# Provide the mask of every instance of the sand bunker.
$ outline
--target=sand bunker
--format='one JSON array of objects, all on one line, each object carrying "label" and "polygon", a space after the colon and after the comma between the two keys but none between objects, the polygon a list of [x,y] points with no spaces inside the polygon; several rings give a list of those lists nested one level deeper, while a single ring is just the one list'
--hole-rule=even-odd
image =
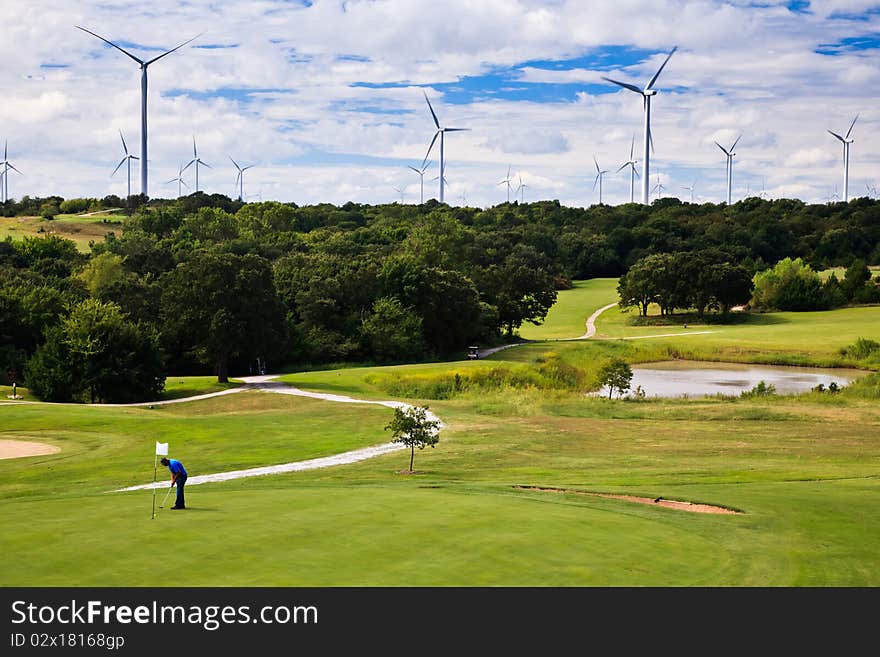
[{"label": "sand bunker", "polygon": [[49,444],[26,441],[1,439],[0,442],[0,459],[5,459],[26,457],[51,454],[59,452],[60,448]]},{"label": "sand bunker", "polygon": [[514,486],[518,489],[545,492],[570,493],[616,499],[632,502],[655,505],[680,510],[699,513],[734,514],[739,514],[742,512],[723,507],[676,500],[668,500],[661,497],[652,498],[618,494],[598,493],[568,489],[539,487],[533,486]]}]

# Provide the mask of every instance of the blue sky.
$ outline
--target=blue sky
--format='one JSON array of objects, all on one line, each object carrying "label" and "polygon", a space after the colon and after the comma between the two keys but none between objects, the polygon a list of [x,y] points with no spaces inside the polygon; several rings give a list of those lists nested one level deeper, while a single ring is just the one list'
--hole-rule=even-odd
[{"label": "blue sky", "polygon": [[[310,203],[387,202],[400,199],[394,188],[404,187],[404,202],[419,201],[419,179],[407,166],[420,166],[434,131],[425,92],[443,124],[470,130],[448,135],[446,145],[447,203],[489,206],[506,200],[506,188],[498,184],[509,167],[526,200],[557,199],[568,205],[587,206],[599,201],[594,158],[608,171],[603,181],[603,202],[615,204],[629,200],[629,176],[616,170],[627,158],[634,138],[636,158],[642,159],[642,105],[639,96],[603,81],[604,75],[643,87],[674,45],[679,47],[657,82],[652,108],[651,188],[660,183],[667,194],[689,199],[692,184],[696,200],[719,202],[726,197],[724,156],[713,142],[729,144],[742,133],[734,163],[733,198],[759,194],[821,202],[843,194],[842,148],[827,131],[845,132],[856,113],[850,169],[850,198],[880,186],[880,117],[873,106],[880,79],[880,2],[833,0],[822,2],[731,2],[652,0],[522,2],[513,0],[427,2],[398,0],[208,2],[156,0],[150,3],[35,0],[6,9],[7,34],[0,46],[7,88],[0,112],[0,137],[9,141],[10,159],[25,175],[10,178],[10,194],[81,196],[125,194],[124,170],[109,176],[122,156],[120,129],[132,151],[139,155],[140,72],[135,62],[73,26],[81,25],[148,59],[200,33],[198,39],[149,67],[149,195],[174,196],[177,184],[165,184],[191,156],[194,135],[202,158],[215,168],[200,170],[200,188],[233,196],[236,172],[228,158],[255,166],[244,174],[246,197]],[[437,150],[426,177],[426,197],[437,197]],[[133,189],[139,189],[138,170],[133,167]]]}]

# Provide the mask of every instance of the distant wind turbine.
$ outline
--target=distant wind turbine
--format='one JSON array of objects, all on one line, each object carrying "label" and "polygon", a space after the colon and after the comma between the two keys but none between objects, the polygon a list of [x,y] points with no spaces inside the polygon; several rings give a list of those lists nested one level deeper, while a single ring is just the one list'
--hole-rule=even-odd
[{"label": "distant wind turbine", "polygon": [[230,161],[231,160],[238,172],[236,177],[235,184],[238,184],[239,188],[239,195],[238,200],[243,202],[243,173],[248,169],[253,167],[255,165],[249,165],[244,167],[240,167],[234,159],[229,156]]},{"label": "distant wind turbine", "polygon": [[408,168],[415,172],[419,176],[420,180],[420,204],[424,204],[424,174],[430,163],[428,162],[424,162],[421,169],[412,166],[408,166]]},{"label": "distant wind turbine", "polygon": [[7,202],[9,199],[9,192],[8,188],[9,172],[11,170],[23,175],[8,159],[8,139],[4,144],[3,160],[0,164],[3,168],[3,203]]},{"label": "distant wind turbine", "polygon": [[661,184],[659,173],[657,177],[659,182],[651,189],[652,192],[657,191],[658,193],[657,199],[662,198],[662,193],[666,188]]},{"label": "distant wind turbine", "polygon": [[423,90],[423,92],[437,130],[436,131],[423,161],[423,165],[427,160],[429,155],[438,136],[440,137],[439,180],[439,202],[444,203],[445,167],[444,138],[446,132],[461,131],[467,131],[471,129],[467,128],[459,128],[441,127],[440,123],[427,95]]},{"label": "distant wind turbine", "polygon": [[165,184],[169,184],[174,182],[178,182],[178,199],[181,195],[181,185],[188,187],[187,183],[183,179],[182,177],[183,167],[182,163],[179,168],[178,176],[172,179],[165,182]]},{"label": "distant wind turbine", "polygon": [[690,203],[694,203],[694,191],[696,183],[696,179],[692,184],[691,186],[682,186],[682,189],[686,190],[690,192]]},{"label": "distant wind turbine", "polygon": [[404,194],[405,186],[401,188],[399,187],[393,187],[394,190],[399,193],[400,197],[400,203],[403,204],[404,202]]},{"label": "distant wind turbine", "polygon": [[607,170],[601,170],[595,155],[594,156],[594,160],[597,172],[596,178],[595,178],[593,187],[594,191],[598,182],[599,188],[599,205],[602,205],[602,182],[604,174],[608,172]]},{"label": "distant wind turbine", "polygon": [[148,167],[147,142],[147,68],[151,64],[186,45],[201,35],[196,36],[165,52],[149,60],[143,60],[130,53],[118,45],[87,29],[79,26],[75,27],[101,40],[120,51],[135,61],[140,65],[141,73],[141,162],[141,193],[144,197],[148,197],[148,177],[147,173]]},{"label": "distant wind turbine", "polygon": [[119,132],[125,155],[114,170],[111,177],[116,173],[123,164],[127,164],[127,199],[131,199],[131,159],[138,160],[138,157],[130,154],[127,149],[127,146],[122,133],[121,130]]},{"label": "distant wind turbine", "polygon": [[715,142],[718,147],[725,153],[726,157],[727,196],[727,205],[731,206],[732,175],[734,151],[735,147],[742,135],[740,135],[734,142],[729,149],[726,149],[716,141]]},{"label": "distant wind turbine", "polygon": [[832,194],[826,198],[827,203],[829,204],[835,201],[840,201],[840,198],[837,192],[837,187],[835,184],[834,187]]},{"label": "distant wind turbine", "polygon": [[634,136],[633,134],[630,153],[629,160],[622,165],[617,171],[617,173],[629,166],[631,170],[630,175],[630,203],[634,203],[634,179],[639,176],[639,175],[636,169],[637,160],[635,160],[633,156],[634,146]]},{"label": "distant wind turbine", "polygon": [[199,174],[198,172],[200,164],[209,168],[214,168],[200,159],[197,153],[195,139],[193,135],[193,150],[194,158],[183,168],[184,172],[191,164],[195,164],[195,193],[199,192]]},{"label": "distant wind turbine", "polygon": [[859,117],[858,113],[853,120],[847,132],[842,136],[828,129],[829,133],[842,142],[844,154],[843,161],[844,159],[843,198],[844,202],[848,202],[848,175],[850,151],[850,146],[854,141],[850,136],[855,123]]},{"label": "distant wind turbine", "polygon": [[649,182],[650,166],[649,159],[650,155],[649,149],[653,147],[650,125],[650,117],[651,97],[657,93],[653,86],[666,64],[677,49],[677,46],[672,48],[661,66],[643,89],[631,84],[621,82],[602,76],[604,80],[640,94],[643,98],[644,114],[644,157],[643,162],[644,170],[642,190],[642,204],[649,204]]},{"label": "distant wind turbine", "polygon": [[507,203],[510,203],[511,178],[510,176],[511,172],[511,166],[509,165],[506,178],[501,180],[497,185],[506,185],[507,191]]},{"label": "distant wind turbine", "polygon": [[528,186],[523,182],[520,174],[518,174],[519,184],[514,193],[520,192],[520,204],[524,203],[524,189]]}]

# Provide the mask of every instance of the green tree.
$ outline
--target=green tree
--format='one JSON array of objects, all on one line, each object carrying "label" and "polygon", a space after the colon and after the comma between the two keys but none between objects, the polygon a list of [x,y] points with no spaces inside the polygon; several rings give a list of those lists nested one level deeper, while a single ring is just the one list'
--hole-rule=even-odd
[{"label": "green tree", "polygon": [[754,308],[788,311],[818,310],[827,308],[828,302],[823,290],[820,278],[801,258],[794,259],[784,258],[772,268],[756,273],[753,279],[754,287],[751,303]]},{"label": "green tree", "polygon": [[614,391],[617,390],[620,396],[630,388],[633,373],[629,364],[621,358],[613,357],[600,368],[598,375],[598,380],[602,386],[607,386],[609,391],[608,398],[611,399]]},{"label": "green tree", "polygon": [[871,280],[872,276],[871,272],[864,260],[860,259],[855,259],[846,270],[842,284],[842,288],[847,300],[852,300],[861,289]]},{"label": "green tree", "polygon": [[363,321],[362,334],[372,353],[381,360],[398,361],[415,358],[421,355],[424,347],[422,337],[422,319],[411,309],[403,307],[399,300],[393,297],[383,297],[375,301],[371,314]]},{"label": "green tree", "polygon": [[413,472],[414,451],[417,446],[421,450],[428,446],[434,447],[439,440],[440,421],[428,417],[428,406],[404,407],[397,406],[394,410],[394,416],[392,420],[384,429],[392,431],[392,442],[401,443],[410,448],[411,454],[409,472]]},{"label": "green tree", "polygon": [[106,252],[93,257],[78,274],[78,278],[83,282],[86,288],[93,297],[101,297],[103,291],[119,281],[126,275],[123,265],[123,258],[112,253]]},{"label": "green tree", "polygon": [[283,347],[286,330],[285,310],[276,294],[270,263],[260,256],[206,253],[181,264],[162,278],[161,319],[163,343],[176,354],[191,354],[200,362],[214,366],[219,382],[227,382],[230,360],[237,358],[250,360],[259,357],[264,359],[278,353]]}]

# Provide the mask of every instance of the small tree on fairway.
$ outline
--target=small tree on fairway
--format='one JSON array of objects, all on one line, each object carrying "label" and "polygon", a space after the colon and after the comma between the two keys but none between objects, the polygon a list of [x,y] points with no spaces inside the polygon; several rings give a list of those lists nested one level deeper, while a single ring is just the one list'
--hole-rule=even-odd
[{"label": "small tree on fairway", "polygon": [[392,442],[401,443],[411,448],[411,454],[409,472],[413,471],[414,450],[417,446],[420,450],[427,446],[433,447],[439,440],[439,421],[427,418],[428,406],[422,407],[395,407],[394,412],[394,417],[384,430],[391,430],[393,434]]},{"label": "small tree on fairway", "polygon": [[599,370],[599,380],[601,384],[607,386],[609,390],[609,398],[610,400],[614,391],[617,388],[619,395],[629,389],[633,375],[632,371],[628,363],[620,358],[612,358]]}]

